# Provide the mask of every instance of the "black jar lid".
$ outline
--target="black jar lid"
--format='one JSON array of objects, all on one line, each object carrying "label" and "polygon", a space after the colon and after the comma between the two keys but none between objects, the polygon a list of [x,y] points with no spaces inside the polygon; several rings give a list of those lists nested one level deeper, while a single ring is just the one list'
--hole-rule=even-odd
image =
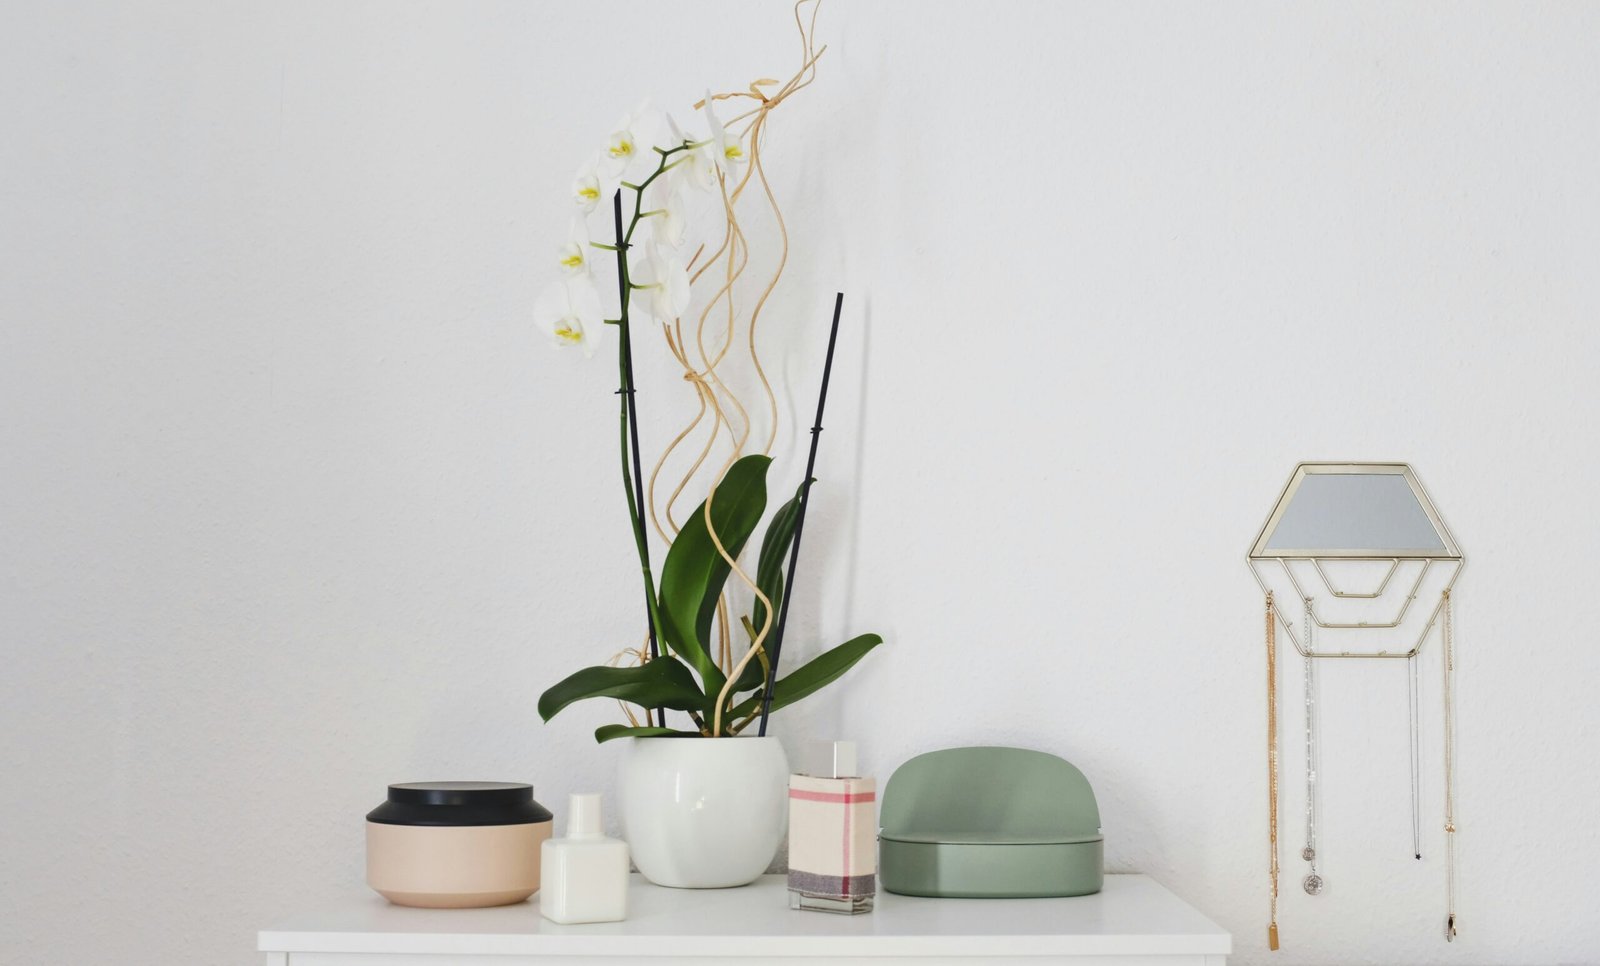
[{"label": "black jar lid", "polygon": [[368,822],[394,825],[448,827],[528,824],[550,821],[553,814],[533,799],[533,786],[521,783],[444,781],[395,784],[388,786],[387,801],[366,815]]}]

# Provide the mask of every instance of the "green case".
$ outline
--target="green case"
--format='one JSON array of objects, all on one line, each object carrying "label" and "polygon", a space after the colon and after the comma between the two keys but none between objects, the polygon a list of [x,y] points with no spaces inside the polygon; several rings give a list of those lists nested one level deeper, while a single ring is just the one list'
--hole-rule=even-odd
[{"label": "green case", "polygon": [[1049,753],[1005,747],[969,747],[934,751],[911,759],[893,773],[883,791],[880,813],[880,882],[886,891],[912,896],[994,898],[1054,897],[1099,893],[1103,884],[1103,841],[1097,804],[1087,778],[1071,763]]}]

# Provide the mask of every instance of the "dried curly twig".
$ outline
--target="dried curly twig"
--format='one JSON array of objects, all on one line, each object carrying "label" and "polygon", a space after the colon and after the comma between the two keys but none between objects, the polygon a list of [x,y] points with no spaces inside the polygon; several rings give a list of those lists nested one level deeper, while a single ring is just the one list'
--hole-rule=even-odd
[{"label": "dried curly twig", "polygon": [[[815,23],[820,0],[798,0],[794,12],[802,53],[800,69],[785,83],[763,77],[744,90],[711,94],[712,101],[749,99],[757,103],[727,122],[744,141],[749,164],[735,183],[725,174],[717,175],[725,224],[721,242],[702,261],[703,247],[691,261],[691,286],[715,286],[688,332],[681,318],[661,327],[664,343],[696,395],[699,409],[666,447],[650,474],[647,498],[648,512],[657,535],[669,545],[680,530],[673,513],[675,504],[712,457],[721,439],[728,450],[715,476],[718,481],[745,452],[754,428],[751,412],[724,375],[736,359],[730,354],[744,326],[745,354],[765,402],[768,427],[760,453],[771,454],[778,428],[777,398],[760,358],[757,330],[763,311],[783,275],[790,254],[787,227],[763,160],[762,148],[772,110],[815,80],[817,62],[826,48],[815,46]],[[703,508],[712,541],[734,575],[766,606],[762,627],[746,629],[751,639],[736,661],[726,592],[717,604],[716,661],[729,680],[717,701],[709,733],[722,734],[722,715],[734,683],[752,659],[761,654],[773,621],[773,605],[709,525],[716,489],[711,487]],[[736,290],[752,260],[752,248],[740,221],[741,204],[753,179],[760,187],[760,196],[776,222],[778,242],[775,263],[757,297],[745,311]],[[698,433],[706,434],[693,461],[677,480],[663,504],[657,500],[657,484],[669,459]]]}]

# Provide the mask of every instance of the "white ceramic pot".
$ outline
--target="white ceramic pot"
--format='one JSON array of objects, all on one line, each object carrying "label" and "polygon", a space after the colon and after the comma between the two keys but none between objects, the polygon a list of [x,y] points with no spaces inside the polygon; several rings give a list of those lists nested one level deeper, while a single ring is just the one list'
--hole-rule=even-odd
[{"label": "white ceramic pot", "polygon": [[721,888],[747,885],[766,871],[787,831],[788,761],[779,740],[771,737],[699,738],[627,738],[619,775],[621,814],[633,860],[640,872],[656,885],[678,888]]}]

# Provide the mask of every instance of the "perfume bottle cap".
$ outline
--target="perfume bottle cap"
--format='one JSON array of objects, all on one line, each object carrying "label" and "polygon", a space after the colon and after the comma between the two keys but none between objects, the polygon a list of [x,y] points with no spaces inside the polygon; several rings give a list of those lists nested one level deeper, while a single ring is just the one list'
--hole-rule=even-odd
[{"label": "perfume bottle cap", "polygon": [[812,741],[802,747],[799,773],[817,778],[836,778],[857,777],[861,774],[858,770],[855,741]]},{"label": "perfume bottle cap", "polygon": [[829,777],[840,778],[858,776],[859,772],[857,765],[856,744],[852,741],[834,741],[831,746],[831,761]]},{"label": "perfume bottle cap", "polygon": [[601,795],[597,793],[574,793],[569,796],[569,813],[567,827],[567,838],[594,838],[603,836],[603,828],[601,810]]}]

